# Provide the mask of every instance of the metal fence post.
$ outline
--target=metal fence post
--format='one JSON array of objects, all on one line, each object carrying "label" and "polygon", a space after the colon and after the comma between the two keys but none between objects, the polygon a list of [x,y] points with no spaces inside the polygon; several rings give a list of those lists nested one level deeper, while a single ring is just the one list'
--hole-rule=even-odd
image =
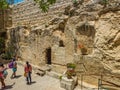
[{"label": "metal fence post", "polygon": [[83,75],[81,73],[81,90],[82,90],[83,79]]}]

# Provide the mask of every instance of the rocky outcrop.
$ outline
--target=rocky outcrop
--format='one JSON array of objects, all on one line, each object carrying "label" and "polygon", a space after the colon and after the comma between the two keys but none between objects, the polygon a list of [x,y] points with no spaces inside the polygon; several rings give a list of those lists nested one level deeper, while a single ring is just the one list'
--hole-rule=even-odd
[{"label": "rocky outcrop", "polygon": [[[90,6],[88,3],[88,5],[84,7],[84,6],[71,7],[69,10],[69,14],[71,12],[71,8],[73,8],[74,12],[70,17],[67,23],[65,28],[66,34],[66,42],[70,42],[68,43],[66,43],[66,55],[67,59],[65,60],[71,60],[73,59],[77,64],[77,68],[78,72],[83,72],[90,75],[92,74],[99,75],[103,74],[104,76],[104,80],[108,80],[109,81],[110,77],[113,76],[115,81],[114,83],[118,85],[119,80],[116,76],[120,74],[119,67],[120,63],[119,62],[120,56],[119,58],[120,50],[119,52],[120,47],[119,38],[120,27],[119,29],[120,22],[119,17],[120,19],[120,13],[119,9],[120,9],[119,3],[114,3],[110,6],[107,6],[105,9],[102,5],[98,4]],[[87,48],[87,55],[81,55],[81,53],[80,51],[83,46],[86,48]],[[109,76],[105,76],[108,74],[109,74]],[[76,46],[80,46],[79,48]],[[69,56],[70,58],[70,59],[68,58]],[[112,81],[112,80],[110,81],[111,83]],[[79,7],[80,9],[77,8]]]},{"label": "rocky outcrop", "polygon": [[[88,3],[87,6],[83,7],[84,6],[72,7],[70,8],[74,8],[74,15],[70,17],[67,23],[65,28],[66,34],[65,34],[67,39],[68,36],[69,40],[65,42],[70,42],[72,43],[68,45],[67,46],[69,52],[69,50],[68,46],[70,45],[70,46],[74,47],[75,43],[74,42],[72,46],[72,44],[75,40],[77,41],[77,45],[82,43],[88,50],[88,54],[94,57],[94,56],[98,57],[98,60],[101,61],[107,61],[107,59],[111,61],[113,61],[111,64],[116,60],[118,60],[120,59],[119,54],[120,53],[119,50],[120,46],[119,48],[119,22],[120,24],[119,16],[120,18],[119,13],[120,15],[119,10],[120,8],[119,3],[114,3],[110,6],[108,6],[105,8],[101,5],[100,4],[96,4],[91,6],[90,7]],[[69,48],[73,51],[71,55],[73,56],[73,53],[77,51],[76,50],[75,48]],[[90,46],[92,48],[90,52],[89,50]],[[69,8],[69,13],[71,12]],[[80,9],[77,8],[79,7]],[[99,57],[100,56],[102,57]],[[108,62],[107,63],[108,65]]]},{"label": "rocky outcrop", "polygon": [[[52,64],[53,66],[52,69],[58,72],[64,71],[65,70],[61,68],[65,65],[70,62],[75,62],[77,66],[78,72],[80,72],[81,67],[83,68],[82,73],[89,74],[99,75],[103,74],[104,76],[109,74],[110,76],[113,75],[119,75],[120,73],[119,69],[120,67],[120,34],[120,7],[119,2],[106,5],[108,6],[101,5],[101,3],[93,4],[95,3],[93,3],[86,2],[82,4],[80,3],[75,6],[76,5],[69,5],[64,9],[60,12],[54,15],[49,12],[49,15],[47,14],[44,16],[42,16],[42,20],[37,20],[35,17],[35,20],[31,20],[31,24],[25,24],[17,26],[11,29],[9,32],[10,37],[11,37],[9,41],[13,42],[18,54],[19,55],[21,60],[28,60],[34,64],[36,64],[40,66],[43,65],[48,64]],[[29,20],[28,18],[23,16],[25,20]],[[49,19],[45,17],[53,15]],[[56,65],[60,66],[59,69],[58,67],[53,65]],[[115,83],[119,84],[118,83],[117,79]],[[14,20],[18,20],[15,17],[14,18]],[[24,20],[20,20],[21,23]],[[107,81],[110,78],[106,78]],[[19,15],[18,11],[17,14]]]}]

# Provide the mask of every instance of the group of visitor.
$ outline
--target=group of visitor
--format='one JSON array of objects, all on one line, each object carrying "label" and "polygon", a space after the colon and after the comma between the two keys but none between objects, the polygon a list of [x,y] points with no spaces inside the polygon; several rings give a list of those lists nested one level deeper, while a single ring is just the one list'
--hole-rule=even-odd
[{"label": "group of visitor", "polygon": [[[12,79],[18,77],[16,76],[17,66],[17,61],[16,63],[17,58],[15,56],[8,65],[4,66],[4,64],[2,63],[0,63],[0,76],[1,88],[4,89],[6,87],[5,80],[8,74],[7,69],[11,69],[12,70],[12,74],[10,78]],[[25,84],[31,84],[32,80],[31,79],[32,67],[27,60],[26,63],[24,67],[24,75],[26,78],[27,83]]]}]

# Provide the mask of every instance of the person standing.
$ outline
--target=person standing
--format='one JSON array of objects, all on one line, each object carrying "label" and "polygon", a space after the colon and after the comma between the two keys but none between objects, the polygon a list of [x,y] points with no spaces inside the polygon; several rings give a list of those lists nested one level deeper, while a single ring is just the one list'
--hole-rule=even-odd
[{"label": "person standing", "polygon": [[5,86],[4,78],[4,74],[3,74],[5,69],[3,64],[1,62],[0,67],[0,76],[1,88],[4,89],[6,85]]},{"label": "person standing", "polygon": [[13,65],[12,68],[13,74],[12,72],[11,78],[15,78],[16,76],[17,67],[17,63],[15,58],[14,57],[12,61]]},{"label": "person standing", "polygon": [[32,66],[30,65],[28,61],[27,61],[25,65],[24,70],[26,78],[27,84],[31,84],[32,80],[31,79],[32,70]]}]

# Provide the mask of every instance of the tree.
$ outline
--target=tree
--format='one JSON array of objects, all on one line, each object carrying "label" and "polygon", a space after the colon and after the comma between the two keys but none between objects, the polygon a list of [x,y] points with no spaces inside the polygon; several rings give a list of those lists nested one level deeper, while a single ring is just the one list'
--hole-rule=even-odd
[{"label": "tree", "polygon": [[8,8],[8,4],[7,0],[0,0],[0,9],[4,9]]},{"label": "tree", "polygon": [[[55,0],[34,0],[35,2],[39,4],[39,6],[44,12],[48,11],[48,10],[50,6],[51,5],[55,3],[57,1]],[[0,0],[0,9],[3,9],[8,8],[9,5],[14,3],[15,0]],[[96,2],[102,1],[105,5],[107,4],[109,0],[92,0]],[[75,3],[79,3],[77,2],[81,1],[83,2],[85,0],[72,0],[74,4]]]},{"label": "tree", "polygon": [[[39,6],[44,12],[48,11],[49,7],[51,7],[49,6],[53,4],[57,1],[55,0],[34,0],[35,2],[39,4]],[[5,9],[9,7],[9,5],[13,4],[15,0],[0,0],[0,9]]]},{"label": "tree", "polygon": [[48,11],[48,10],[50,6],[51,5],[55,3],[57,1],[55,0],[34,0],[35,2],[39,4],[39,6],[44,12]]}]

